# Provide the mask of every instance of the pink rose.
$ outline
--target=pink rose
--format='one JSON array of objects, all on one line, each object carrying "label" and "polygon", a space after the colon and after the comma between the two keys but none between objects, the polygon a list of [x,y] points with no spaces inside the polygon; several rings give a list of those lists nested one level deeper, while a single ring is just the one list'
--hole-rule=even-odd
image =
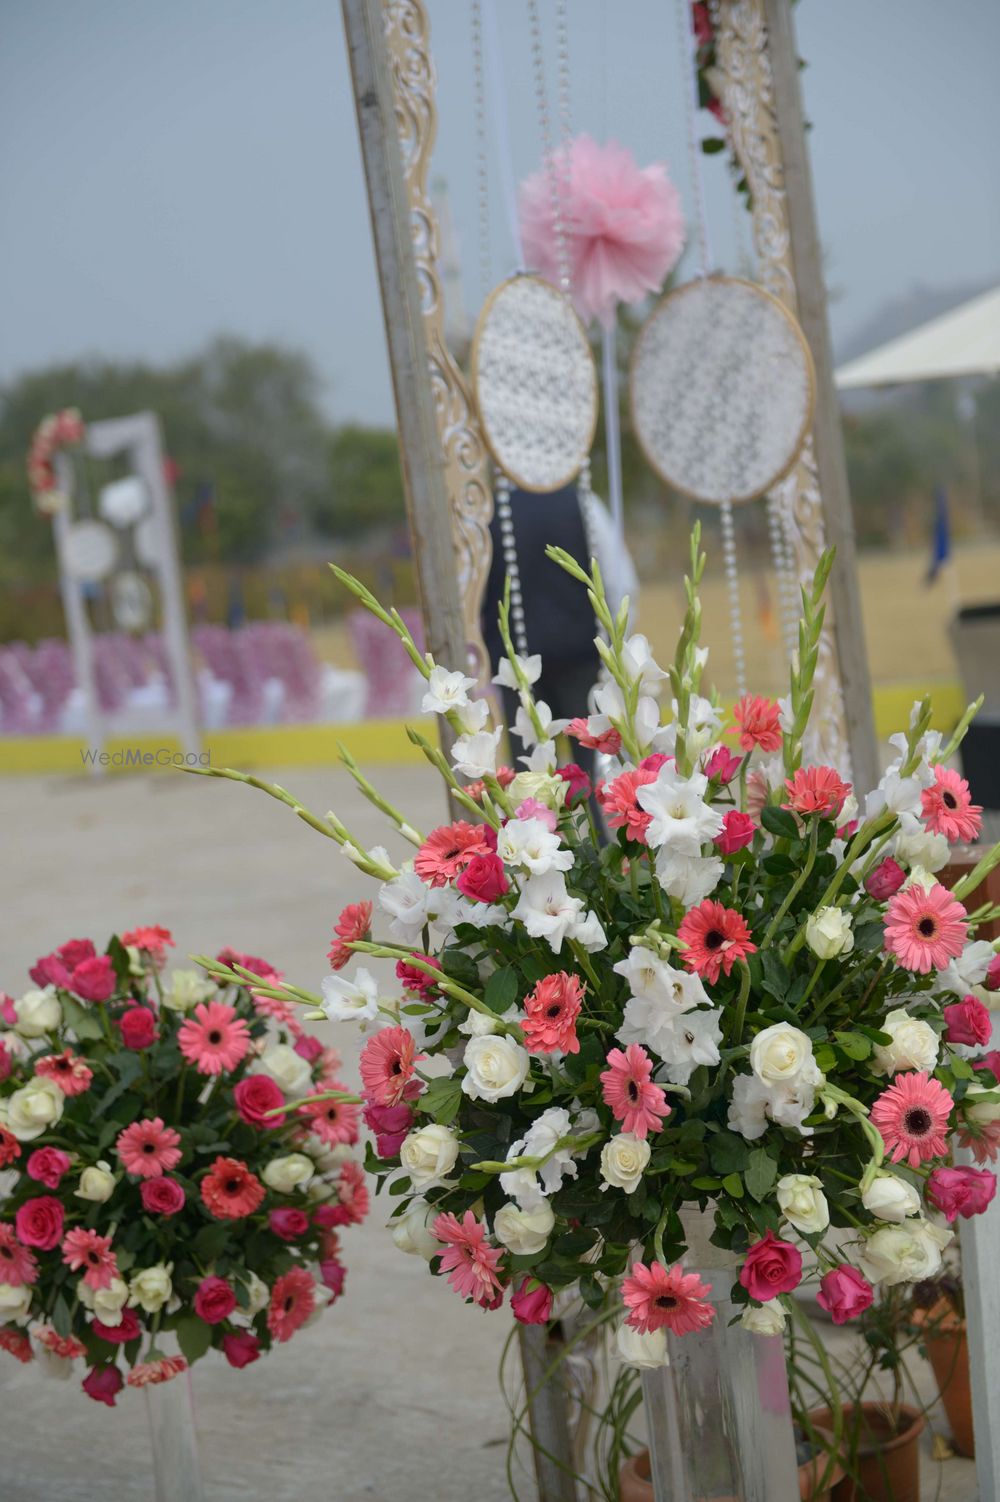
[{"label": "pink rose", "polygon": [[8,1027],[14,1027],[18,1020],[15,1002],[13,998],[4,992],[0,992],[0,1017]]},{"label": "pink rose", "polygon": [[886,857],[869,875],[865,881],[865,888],[876,901],[886,901],[900,889],[906,879],[906,874],[902,867],[891,857]]},{"label": "pink rose", "polygon": [[281,1207],[272,1210],[269,1214],[269,1224],[271,1231],[286,1241],[296,1241],[306,1234],[309,1228],[309,1217],[303,1210],[293,1207]]},{"label": "pink rose", "polygon": [[59,959],[67,968],[71,972],[80,964],[96,955],[96,950],[93,942],[87,939],[72,939],[60,946],[56,952]]},{"label": "pink rose", "polygon": [[725,746],[719,746],[711,754],[703,765],[703,774],[710,779],[715,779],[723,786],[727,785],[737,775],[742,759],[735,755]]},{"label": "pink rose", "polygon": [[313,1212],[313,1223],[324,1230],[330,1230],[350,1223],[350,1213],[347,1207],[339,1203],[329,1202],[318,1206]]},{"label": "pink rose", "polygon": [[29,976],[36,985],[43,988],[49,984],[67,989],[70,985],[71,973],[56,952],[38,959],[33,967],[29,971]]},{"label": "pink rose", "polygon": [[166,1175],[155,1178],[143,1180],[140,1186],[140,1193],[143,1206],[147,1212],[164,1216],[171,1216],[181,1212],[186,1202],[186,1193],[180,1183]]},{"label": "pink rose", "polygon": [[984,980],[984,985],[991,990],[996,990],[1000,989],[1000,955],[997,955],[990,963],[986,976]]},{"label": "pink rose", "polygon": [[284,1106],[284,1096],[278,1084],[268,1076],[256,1074],[247,1076],[237,1084],[233,1092],[233,1098],[238,1112],[243,1121],[253,1126],[264,1128],[273,1128],[282,1125],[285,1119],[284,1114],[269,1117],[266,1112]]},{"label": "pink rose", "polygon": [[591,790],[591,782],[586,772],[578,764],[570,763],[557,768],[555,775],[566,783],[568,788],[565,802],[567,807],[571,809],[576,807],[590,796]]},{"label": "pink rose", "polygon": [[928,1177],[924,1195],[932,1205],[944,1214],[951,1224],[959,1216],[968,1219],[975,1215],[984,1213],[994,1198],[996,1190],[996,1175],[988,1170],[959,1166],[937,1168]]},{"label": "pink rose", "polygon": [[723,829],[715,839],[715,843],[722,854],[732,854],[750,844],[754,838],[755,828],[753,819],[747,814],[734,809],[728,811],[723,817]]},{"label": "pink rose", "polygon": [[977,1069],[988,1069],[1000,1084],[1000,1050],[993,1050],[972,1061],[973,1067]]},{"label": "pink rose", "polygon": [[961,1001],[947,1006],[942,1010],[947,1026],[944,1036],[947,1043],[973,1046],[984,1046],[990,1042],[992,1035],[992,1020],[989,1010],[974,996],[968,995]]},{"label": "pink rose", "polygon": [[829,1313],[833,1322],[839,1326],[857,1317],[872,1304],[874,1296],[873,1288],[860,1272],[848,1264],[844,1263],[827,1272],[821,1280],[820,1289],[816,1296],[818,1304]]},{"label": "pink rose", "polygon": [[510,885],[501,860],[496,854],[482,854],[473,857],[454,883],[461,893],[472,900],[488,904],[494,902],[508,891]]},{"label": "pink rose", "polygon": [[236,1295],[229,1283],[223,1278],[216,1276],[210,1276],[203,1279],[196,1292],[194,1299],[194,1311],[206,1323],[212,1325],[217,1324],[226,1319],[237,1306]]},{"label": "pink rose", "polygon": [[113,993],[115,988],[115,973],[109,956],[98,956],[94,955],[84,960],[73,969],[68,988],[76,995],[85,1001],[98,1002],[106,1001]]},{"label": "pink rose", "polygon": [[346,1268],[335,1259],[325,1259],[318,1264],[322,1283],[331,1290],[333,1296],[329,1302],[335,1302],[343,1290],[346,1278]]},{"label": "pink rose", "polygon": [[525,820],[533,818],[541,822],[550,833],[555,833],[557,826],[557,817],[556,812],[532,797],[523,800],[516,808],[515,815],[518,819]]},{"label": "pink rose", "polygon": [[396,1156],[413,1123],[412,1112],[407,1105],[384,1106],[369,1102],[364,1109],[363,1115],[365,1124],[376,1136],[376,1152],[380,1158],[389,1158]]},{"label": "pink rose", "polygon": [[45,1146],[32,1152],[27,1162],[26,1169],[28,1176],[51,1189],[58,1188],[60,1181],[71,1166],[71,1160],[68,1154],[59,1149]]},{"label": "pink rose", "polygon": [[158,1038],[155,1019],[151,1011],[143,1006],[135,1006],[126,1010],[118,1020],[124,1046],[129,1049],[140,1050],[147,1048]]},{"label": "pink rose", "polygon": [[96,1318],[91,1321],[91,1331],[109,1344],[125,1344],[140,1337],[142,1332],[142,1327],[134,1310],[126,1307],[120,1311],[119,1323],[113,1326],[105,1324]]},{"label": "pink rose", "polygon": [[315,1036],[303,1033],[294,1044],[294,1052],[311,1064],[315,1063],[323,1054],[324,1046],[321,1040]]},{"label": "pink rose", "polygon": [[61,1202],[52,1195],[30,1198],[21,1205],[16,1214],[15,1227],[18,1240],[25,1246],[36,1247],[40,1250],[51,1250],[61,1241],[63,1232],[64,1210]]},{"label": "pink rose", "polygon": [[13,1061],[12,1057],[4,1043],[0,1042],[0,1084],[9,1077],[13,1066]]},{"label": "pink rose", "polygon": [[515,1317],[520,1323],[528,1325],[546,1323],[551,1315],[553,1300],[552,1289],[530,1277],[526,1277],[511,1297],[511,1308]]},{"label": "pink rose", "polygon": [[765,1302],[782,1293],[792,1292],[802,1279],[802,1258],[800,1252],[792,1245],[777,1238],[769,1229],[764,1238],[749,1248],[739,1275],[739,1282],[757,1302]]},{"label": "pink rose", "polygon": [[124,1384],[122,1375],[116,1365],[109,1364],[91,1368],[88,1375],[82,1382],[82,1387],[89,1397],[112,1407],[116,1405],[116,1396]]},{"label": "pink rose", "polygon": [[223,1336],[222,1349],[228,1363],[236,1369],[241,1369],[254,1362],[260,1357],[260,1341],[253,1333],[228,1333]]}]

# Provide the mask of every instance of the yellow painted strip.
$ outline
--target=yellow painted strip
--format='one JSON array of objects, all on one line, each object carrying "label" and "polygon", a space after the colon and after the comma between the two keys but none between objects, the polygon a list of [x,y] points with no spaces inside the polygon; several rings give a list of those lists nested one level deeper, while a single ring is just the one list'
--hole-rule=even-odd
[{"label": "yellow painted strip", "polygon": [[[340,741],[361,765],[421,763],[423,754],[408,741],[403,720],[375,720],[339,725],[311,725],[232,728],[206,732],[204,746],[212,765],[249,769],[303,765],[335,765]],[[881,740],[906,727],[913,701],[930,691],[933,704],[933,727],[946,732],[954,728],[966,705],[958,682],[941,680],[927,684],[912,682],[879,686],[874,693],[876,731]],[[74,737],[0,737],[0,775],[87,774],[85,742]],[[146,734],[107,742],[105,773],[150,773],[169,769],[181,752],[176,736]]]}]

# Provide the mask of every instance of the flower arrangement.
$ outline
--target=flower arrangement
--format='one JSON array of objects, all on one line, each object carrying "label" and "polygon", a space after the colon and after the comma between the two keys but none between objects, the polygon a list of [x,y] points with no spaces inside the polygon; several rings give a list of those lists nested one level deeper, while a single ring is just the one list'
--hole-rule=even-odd
[{"label": "flower arrangement", "polygon": [[[701,1330],[715,1317],[697,1272],[684,1269],[687,1212],[712,1215],[712,1241],[736,1257],[743,1324],[760,1334],[779,1334],[809,1251],[820,1270],[819,1300],[839,1325],[862,1314],[880,1289],[935,1275],[956,1217],[980,1213],[996,1191],[989,1163],[1000,1149],[999,1056],[981,1056],[1000,979],[1000,956],[974,932],[996,912],[962,905],[1000,858],[999,845],[949,892],[935,880],[953,841],[975,837],[981,817],[963,780],[946,766],[976,706],[946,746],[929,728],[930,704],[919,702],[878,786],[862,798],[835,767],[803,764],[831,553],[802,597],[803,617],[786,700],[743,696],[728,730],[718,701],[704,694],[698,587],[705,561],[694,532],[686,613],[674,662],[661,669],[642,636],[628,634],[628,603],[612,616],[598,575],[554,547],[549,555],[590,591],[606,675],[588,713],[564,728],[607,758],[607,774],[593,791],[614,838],[602,843],[584,774],[557,762],[555,736],[563,727],[532,693],[541,662],[514,652],[504,605],[499,623],[508,654],[497,679],[520,692],[521,770],[497,766],[500,737],[470,679],[421,655],[397,613],[385,611],[357,579],[333,572],[399,638],[427,682],[423,708],[442,718],[452,739],[446,753],[409,731],[445,782],[458,818],[425,834],[382,797],[345,753],[348,771],[415,853],[402,864],[381,847],[367,850],[335,814],[314,815],[284,790],[237,771],[207,771],[267,790],[336,844],[379,888],[340,915],[321,994],[278,985],[265,992],[369,1029],[361,1060],[369,1170],[393,1197],[392,1232],[401,1250],[422,1255],[465,1301],[493,1310],[507,1300],[522,1323],[547,1321],[557,1293],[574,1288],[594,1310],[618,1309],[620,1351],[639,1366],[663,1362],[667,1335]],[[949,1167],[949,1133],[971,1147],[979,1167]],[[364,964],[370,955],[393,962],[397,984],[388,986]],[[663,714],[656,694],[669,684],[670,708]],[[828,1248],[828,1227],[852,1233]]]},{"label": "flower arrangement", "polygon": [[[84,1392],[113,1407],[119,1390],[168,1381],[214,1347],[236,1368],[246,1367],[336,1300],[345,1285],[338,1230],[362,1220],[368,1207],[363,1171],[351,1152],[358,1135],[357,1106],[330,1097],[340,1062],[283,1004],[255,994],[254,980],[274,985],[281,977],[266,961],[224,950],[219,961],[240,964],[245,979],[224,986],[194,970],[164,971],[170,933],[146,926],[113,938],[102,955],[89,940],[71,940],[37,962],[30,973],[34,987],[16,999],[0,994],[0,1164],[9,1172],[0,1205],[0,1346],[25,1363],[37,1357],[59,1376],[82,1360]],[[167,1331],[175,1336],[180,1355],[161,1348]]]},{"label": "flower arrangement", "polygon": [[32,438],[27,460],[27,475],[35,507],[42,515],[50,515],[65,508],[66,498],[58,489],[53,456],[59,448],[77,445],[82,442],[86,431],[80,412],[74,408],[67,408],[45,417],[38,426]]}]

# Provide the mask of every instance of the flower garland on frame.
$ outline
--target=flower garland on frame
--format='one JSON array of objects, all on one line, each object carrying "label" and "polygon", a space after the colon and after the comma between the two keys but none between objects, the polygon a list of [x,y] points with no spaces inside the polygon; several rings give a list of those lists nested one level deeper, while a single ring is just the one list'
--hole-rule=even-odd
[{"label": "flower garland on frame", "polygon": [[58,489],[54,458],[58,450],[79,445],[85,437],[86,429],[79,410],[75,408],[66,408],[45,417],[38,426],[32,438],[26,463],[27,475],[35,508],[40,514],[50,516],[67,508],[69,498]]}]

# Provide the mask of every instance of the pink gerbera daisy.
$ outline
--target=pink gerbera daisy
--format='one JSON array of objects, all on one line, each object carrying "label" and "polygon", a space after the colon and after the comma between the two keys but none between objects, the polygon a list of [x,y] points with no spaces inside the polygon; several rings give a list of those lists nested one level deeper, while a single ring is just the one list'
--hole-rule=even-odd
[{"label": "pink gerbera daisy", "polygon": [[[437,981],[423,969],[405,960],[401,959],[396,962],[395,972],[405,989],[418,995],[425,1000],[436,990]],[[442,969],[440,961],[432,956],[414,953],[413,958],[439,971]]]},{"label": "pink gerbera daisy", "polygon": [[662,1127],[662,1118],[671,1113],[663,1090],[652,1082],[652,1061],[640,1045],[631,1042],[625,1050],[612,1049],[607,1056],[608,1068],[600,1074],[603,1098],[624,1130],[643,1140],[649,1131],[659,1131]]},{"label": "pink gerbera daisy", "polygon": [[370,932],[373,910],[373,905],[369,900],[347,905],[342,911],[334,927],[335,938],[328,954],[328,959],[333,971],[345,967],[354,952],[346,946],[350,943],[365,940]]},{"label": "pink gerbera daisy", "polygon": [[57,1356],[69,1360],[77,1359],[86,1354],[86,1348],[80,1340],[72,1335],[61,1336],[52,1325],[41,1325],[33,1332],[39,1344]]},{"label": "pink gerbera daisy", "polygon": [[[307,1118],[310,1129],[325,1142],[331,1145],[357,1142],[359,1133],[358,1122],[358,1106],[352,1102],[328,1099],[308,1102],[299,1107],[297,1115]],[[350,1094],[349,1087],[337,1080],[323,1087]]]},{"label": "pink gerbera daisy", "polygon": [[[250,994],[257,1014],[268,1017],[277,1025],[284,1028],[297,1037],[301,1034],[302,1030],[296,1014],[296,1007],[284,998],[269,996],[250,987]],[[280,978],[275,975],[262,977],[267,984],[275,987],[280,984]]]},{"label": "pink gerbera daisy", "polygon": [[7,1223],[0,1222],[0,1284],[16,1287],[34,1284],[38,1277],[37,1261],[33,1253],[18,1241],[14,1227]]},{"label": "pink gerbera daisy", "polygon": [[715,1318],[714,1308],[704,1297],[711,1292],[711,1286],[702,1283],[697,1273],[685,1274],[679,1263],[669,1269],[657,1260],[647,1266],[640,1262],[634,1264],[622,1287],[623,1300],[629,1311],[626,1324],[644,1334],[666,1327],[675,1334],[682,1335],[708,1327]]},{"label": "pink gerbera daisy", "polygon": [[158,967],[165,961],[167,947],[175,947],[175,941],[169,929],[156,925],[138,927],[120,935],[123,946],[135,948],[147,954]]},{"label": "pink gerbera daisy", "polygon": [[576,739],[581,746],[615,757],[621,749],[621,733],[613,727],[598,733],[591,731],[588,719],[579,717],[571,720],[566,727],[567,736]]},{"label": "pink gerbera daisy", "polygon": [[272,1337],[280,1342],[286,1342],[302,1326],[314,1311],[316,1299],[316,1285],[314,1279],[304,1268],[296,1266],[277,1279],[273,1286],[267,1316],[267,1324]]},{"label": "pink gerbera daisy", "polygon": [[993,1163],[1000,1154],[1000,1121],[981,1123],[975,1123],[965,1120],[958,1125],[957,1135],[960,1145],[970,1151],[978,1164]]},{"label": "pink gerbera daisy", "polygon": [[128,1385],[139,1388],[151,1385],[159,1385],[172,1379],[188,1369],[188,1361],[180,1355],[161,1357],[136,1364],[126,1378]]},{"label": "pink gerbera daisy", "polygon": [[623,773],[611,781],[599,785],[597,795],[608,826],[613,829],[624,828],[629,839],[643,844],[647,843],[647,832],[653,816],[637,804],[637,790],[656,781],[657,772],[651,768],[640,767]]},{"label": "pink gerbera daisy", "polygon": [[220,1156],[215,1159],[211,1169],[201,1182],[200,1191],[202,1201],[209,1213],[218,1219],[242,1219],[255,1212],[265,1197],[264,1185],[242,1160]]},{"label": "pink gerbera daisy", "polygon": [[396,1106],[419,1091],[419,1082],[413,1090],[415,1062],[426,1055],[415,1055],[415,1040],[406,1027],[396,1026],[383,1029],[368,1040],[360,1057],[360,1074],[370,1101],[380,1106]]},{"label": "pink gerbera daisy", "polygon": [[21,1144],[7,1128],[0,1126],[0,1168],[7,1167],[18,1159],[22,1154]]},{"label": "pink gerbera daisy", "polygon": [[835,769],[828,766],[798,768],[792,779],[786,779],[785,784],[789,797],[782,807],[804,815],[816,813],[832,819],[840,813],[851,790],[851,784],[843,781]]},{"label": "pink gerbera daisy", "polygon": [[893,1162],[904,1160],[914,1169],[922,1162],[947,1154],[948,1124],[954,1101],[949,1092],[934,1078],[924,1072],[916,1073],[897,1074],[893,1084],[880,1095],[871,1108],[870,1118],[881,1136]]},{"label": "pink gerbera daisy", "polygon": [[944,969],[950,961],[961,954],[967,939],[966,910],[943,885],[936,883],[928,889],[915,882],[891,898],[886,912],[884,946],[905,969],[920,973]]},{"label": "pink gerbera daisy", "polygon": [[353,1160],[349,1160],[342,1165],[338,1178],[336,1189],[342,1217],[337,1224],[361,1224],[367,1216],[370,1206],[370,1199],[365,1179],[364,1171],[359,1163]]},{"label": "pink gerbera daisy", "polygon": [[[486,783],[480,779],[468,783],[463,790],[467,796],[477,803],[481,801],[483,794],[486,790]],[[501,789],[506,789],[513,781],[516,775],[514,769],[506,766],[502,766],[497,769],[496,779]]]},{"label": "pink gerbera daisy", "polygon": [[933,769],[935,780],[934,787],[922,790],[921,797],[925,826],[933,833],[943,834],[950,842],[975,840],[980,832],[982,820],[982,807],[972,803],[968,782],[956,771],[937,764]]},{"label": "pink gerbera daisy", "polygon": [[235,1008],[220,1002],[206,1002],[196,1006],[193,1018],[186,1019],[177,1033],[180,1052],[202,1074],[215,1075],[232,1070],[243,1060],[251,1044],[247,1021],[238,1017]]},{"label": "pink gerbera daisy", "polygon": [[93,1074],[86,1061],[67,1048],[60,1054],[47,1055],[35,1060],[35,1074],[53,1079],[66,1096],[71,1097],[84,1093],[88,1090],[93,1078]]},{"label": "pink gerbera daisy", "polygon": [[453,881],[475,855],[489,853],[489,847],[483,835],[483,827],[460,821],[434,829],[420,847],[414,860],[414,867],[421,880],[433,887],[442,887]]},{"label": "pink gerbera daisy", "polygon": [[440,1272],[449,1274],[448,1281],[464,1298],[471,1299],[485,1307],[493,1303],[494,1297],[503,1290],[498,1270],[504,1250],[488,1246],[486,1224],[476,1219],[471,1210],[466,1210],[461,1222],[453,1213],[443,1213],[437,1216],[431,1227],[432,1235],[447,1246],[440,1260]]},{"label": "pink gerbera daisy", "polygon": [[155,1178],[174,1169],[181,1160],[180,1135],[174,1128],[167,1127],[160,1117],[139,1120],[123,1130],[116,1140],[116,1150],[126,1171],[141,1178]]},{"label": "pink gerbera daisy", "polygon": [[577,976],[562,971],[542,978],[524,1000],[525,1020],[521,1028],[528,1051],[535,1053],[548,1053],[559,1051],[566,1054],[579,1052],[580,1046],[576,1031],[576,1024],[581,1008],[585,987]]},{"label": "pink gerbera daisy", "polygon": [[65,1234],[61,1247],[63,1262],[74,1271],[83,1271],[83,1280],[91,1288],[97,1290],[108,1288],[118,1273],[117,1258],[111,1248],[112,1236],[102,1236],[92,1229],[76,1227]]},{"label": "pink gerbera daisy", "polygon": [[750,941],[751,932],[740,914],[716,901],[707,899],[688,911],[678,929],[678,938],[686,945],[682,958],[687,968],[715,983],[723,970],[728,977],[735,963],[756,950],[757,946]]},{"label": "pink gerbera daisy", "polygon": [[782,736],[780,724],[780,707],[778,703],[760,696],[746,694],[734,705],[734,717],[740,730],[738,742],[743,751],[749,752],[756,748],[768,753],[781,750]]}]

